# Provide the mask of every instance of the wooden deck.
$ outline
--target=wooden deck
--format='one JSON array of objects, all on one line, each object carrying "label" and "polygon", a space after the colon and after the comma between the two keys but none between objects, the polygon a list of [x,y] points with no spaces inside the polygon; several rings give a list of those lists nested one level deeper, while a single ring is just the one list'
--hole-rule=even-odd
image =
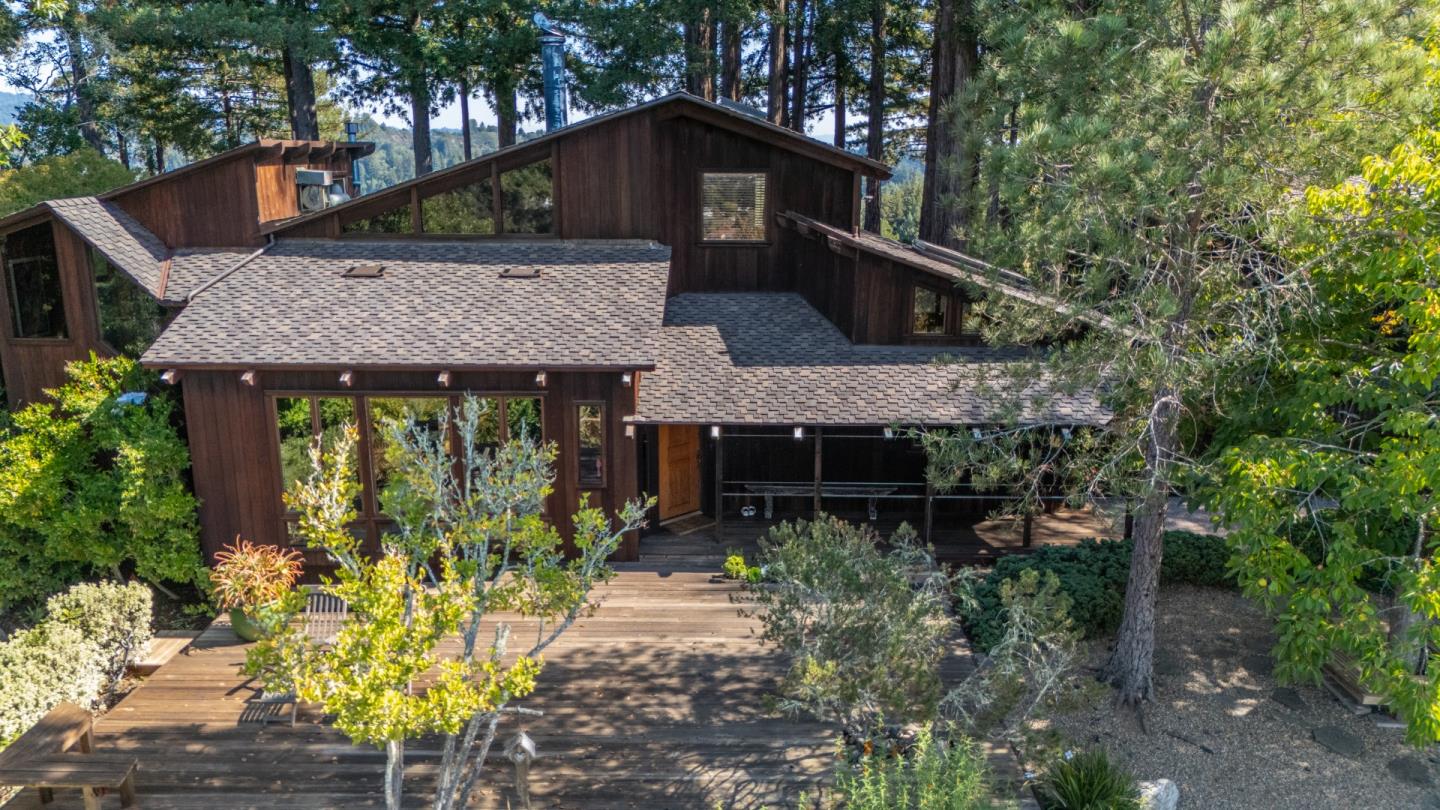
[{"label": "wooden deck", "polygon": [[[523,704],[546,714],[523,722],[541,752],[530,779],[536,808],[731,808],[792,806],[802,791],[814,795],[831,767],[833,731],[819,724],[775,719],[764,712],[764,696],[774,689],[781,665],[775,653],[758,645],[755,621],[738,616],[733,583],[711,582],[710,568],[642,564],[624,565],[615,580],[600,591],[601,610],[579,623],[547,653],[541,689]],[[237,671],[246,651],[222,618],[95,724],[98,751],[132,752],[141,760],[137,780],[141,808],[148,810],[232,810],[236,808],[340,808],[380,806],[382,755],[374,749],[353,746],[312,711],[302,710],[297,728],[243,722],[252,688]],[[413,806],[423,806],[439,751],[437,742],[423,741],[409,747],[407,785]],[[512,772],[499,761],[498,748],[487,770],[490,789],[473,807],[510,807]],[[47,809],[80,808],[79,792],[61,790]],[[33,791],[26,791],[7,807],[22,810],[42,809]],[[105,808],[118,806],[118,797],[106,796]],[[504,734],[518,729],[519,720],[508,722]]]}]

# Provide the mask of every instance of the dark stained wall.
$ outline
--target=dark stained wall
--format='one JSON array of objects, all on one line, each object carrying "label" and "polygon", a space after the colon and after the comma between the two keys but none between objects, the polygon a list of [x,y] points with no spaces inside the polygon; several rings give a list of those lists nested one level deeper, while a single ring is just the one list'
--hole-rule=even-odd
[{"label": "dark stained wall", "polygon": [[220,161],[204,169],[149,183],[110,199],[156,235],[169,247],[240,246],[258,246],[264,243],[259,231],[258,207],[253,155],[243,152],[232,159]]},{"label": "dark stained wall", "polygon": [[[338,384],[339,370],[259,373],[256,386],[245,385],[238,372],[186,372],[181,379],[196,491],[201,503],[202,546],[207,558],[238,536],[258,542],[282,545],[286,540],[278,441],[272,395],[320,394],[338,396],[377,394],[401,395],[504,394],[542,397],[543,440],[557,442],[556,483],[546,511],[568,538],[569,518],[579,502],[578,471],[575,461],[578,434],[575,406],[578,401],[599,401],[605,403],[607,419],[606,487],[595,490],[595,501],[611,515],[627,500],[638,496],[633,440],[624,436],[623,418],[634,413],[634,390],[622,383],[620,374],[548,373],[545,388],[537,387],[534,372],[484,373],[454,373],[449,389],[438,385],[437,371],[395,372],[355,372],[351,388]],[[630,536],[619,551],[622,560],[638,557],[638,539]],[[324,558],[310,553],[306,563],[319,567]]]},{"label": "dark stained wall", "polygon": [[[66,363],[86,359],[92,351],[102,355],[111,353],[101,340],[93,280],[85,243],[63,223],[50,216],[36,221],[50,223],[53,229],[66,323],[66,337],[53,339],[15,339],[8,291],[0,273],[0,367],[3,371],[7,398],[11,408],[16,409],[43,398],[45,389],[53,388],[64,382]],[[32,221],[8,230],[16,230],[36,224]]]}]

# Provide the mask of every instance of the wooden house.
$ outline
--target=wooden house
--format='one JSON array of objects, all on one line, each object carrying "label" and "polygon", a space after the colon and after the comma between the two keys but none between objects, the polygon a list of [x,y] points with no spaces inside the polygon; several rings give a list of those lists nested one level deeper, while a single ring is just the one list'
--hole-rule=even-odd
[{"label": "wooden house", "polygon": [[[902,509],[926,525],[976,508],[936,503],[923,478],[923,453],[898,430],[908,425],[975,425],[995,421],[994,404],[967,380],[1024,357],[1023,350],[981,343],[973,297],[994,288],[1044,304],[1040,297],[969,258],[931,247],[902,245],[859,230],[861,181],[889,178],[889,168],[729,108],[681,93],[591,119],[349,202],[339,193],[303,213],[296,181],[327,171],[342,188],[367,145],[265,141],[93,198],[52,201],[0,221],[5,280],[0,290],[0,362],[13,404],[34,400],[61,379],[63,363],[93,352],[133,352],[180,387],[207,554],[238,536],[286,544],[293,524],[281,494],[300,473],[309,441],[350,421],[360,426],[361,516],[357,527],[374,544],[389,526],[377,494],[384,481],[384,436],[373,427],[385,415],[432,417],[468,393],[485,399],[491,442],[528,430],[557,445],[557,480],[547,513],[567,516],[582,501],[612,509],[644,492],[659,497],[654,524],[701,513],[722,522],[756,514],[849,509],[869,517]],[[1093,395],[1058,397],[1026,418],[1059,426],[1091,424],[1105,417]],[[619,554],[634,560],[639,546],[632,537]]]}]

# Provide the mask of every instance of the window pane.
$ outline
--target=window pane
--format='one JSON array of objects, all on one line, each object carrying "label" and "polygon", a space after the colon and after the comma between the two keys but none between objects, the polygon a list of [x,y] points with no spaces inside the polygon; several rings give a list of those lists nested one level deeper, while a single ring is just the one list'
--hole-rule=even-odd
[{"label": "window pane", "polygon": [[377,500],[383,510],[383,497],[391,472],[399,463],[399,450],[392,440],[392,426],[404,424],[412,418],[416,424],[438,432],[441,419],[448,407],[448,399],[443,397],[418,397],[414,398],[372,398],[368,399],[371,439],[371,460],[374,484]]},{"label": "window pane", "polygon": [[943,334],[945,326],[945,296],[934,290],[918,286],[914,288],[912,330],[914,334]]},{"label": "window pane", "polygon": [[48,222],[7,234],[2,245],[6,288],[10,302],[14,336],[18,338],[63,338],[67,335],[60,279],[52,228]]},{"label": "window pane", "polygon": [[507,438],[514,441],[524,435],[536,441],[541,440],[541,398],[513,398],[506,401]]},{"label": "window pane", "polygon": [[307,398],[278,398],[275,402],[279,444],[280,463],[283,491],[288,494],[293,493],[300,482],[308,478],[311,468],[309,448],[313,433],[311,411],[311,400]]},{"label": "window pane", "polygon": [[551,167],[548,159],[500,174],[504,227],[504,233],[543,234],[552,232],[552,190]]},{"label": "window pane", "polygon": [[[475,449],[481,451],[494,451],[500,445],[500,401],[492,398],[476,398],[472,401],[479,410],[474,441]],[[469,399],[462,401],[462,408],[469,407]]]},{"label": "window pane", "polygon": [[495,231],[493,212],[493,191],[492,184],[488,178],[484,181],[421,200],[423,232],[437,234],[466,234],[493,235]]},{"label": "window pane", "polygon": [[764,173],[705,173],[702,177],[702,239],[706,241],[764,241],[766,237],[766,177]]},{"label": "window pane", "polygon": [[139,357],[158,335],[165,316],[164,308],[127,276],[111,265],[98,251],[89,250],[94,275],[102,337],[109,346],[121,354],[132,358]]},{"label": "window pane", "polygon": [[369,218],[352,221],[342,225],[341,229],[342,233],[399,234],[408,234],[413,232],[411,219],[410,206],[406,204],[398,208],[378,214]]},{"label": "window pane", "polygon": [[962,335],[973,337],[981,334],[982,320],[975,311],[973,303],[969,301],[962,301],[957,303],[958,315],[960,320],[959,331]]},{"label": "window pane", "polygon": [[583,486],[599,486],[604,484],[604,426],[603,407],[598,404],[583,404],[578,406],[578,422],[579,444],[578,460],[579,466],[579,483]]}]

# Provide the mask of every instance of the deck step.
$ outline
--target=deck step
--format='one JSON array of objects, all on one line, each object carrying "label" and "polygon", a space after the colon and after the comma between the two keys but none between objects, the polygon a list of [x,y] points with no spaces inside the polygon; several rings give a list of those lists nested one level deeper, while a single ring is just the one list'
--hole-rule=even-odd
[{"label": "deck step", "polygon": [[200,631],[159,631],[152,640],[144,657],[130,666],[130,673],[140,677],[147,677],[154,674],[160,667],[191,644],[200,635]]}]

